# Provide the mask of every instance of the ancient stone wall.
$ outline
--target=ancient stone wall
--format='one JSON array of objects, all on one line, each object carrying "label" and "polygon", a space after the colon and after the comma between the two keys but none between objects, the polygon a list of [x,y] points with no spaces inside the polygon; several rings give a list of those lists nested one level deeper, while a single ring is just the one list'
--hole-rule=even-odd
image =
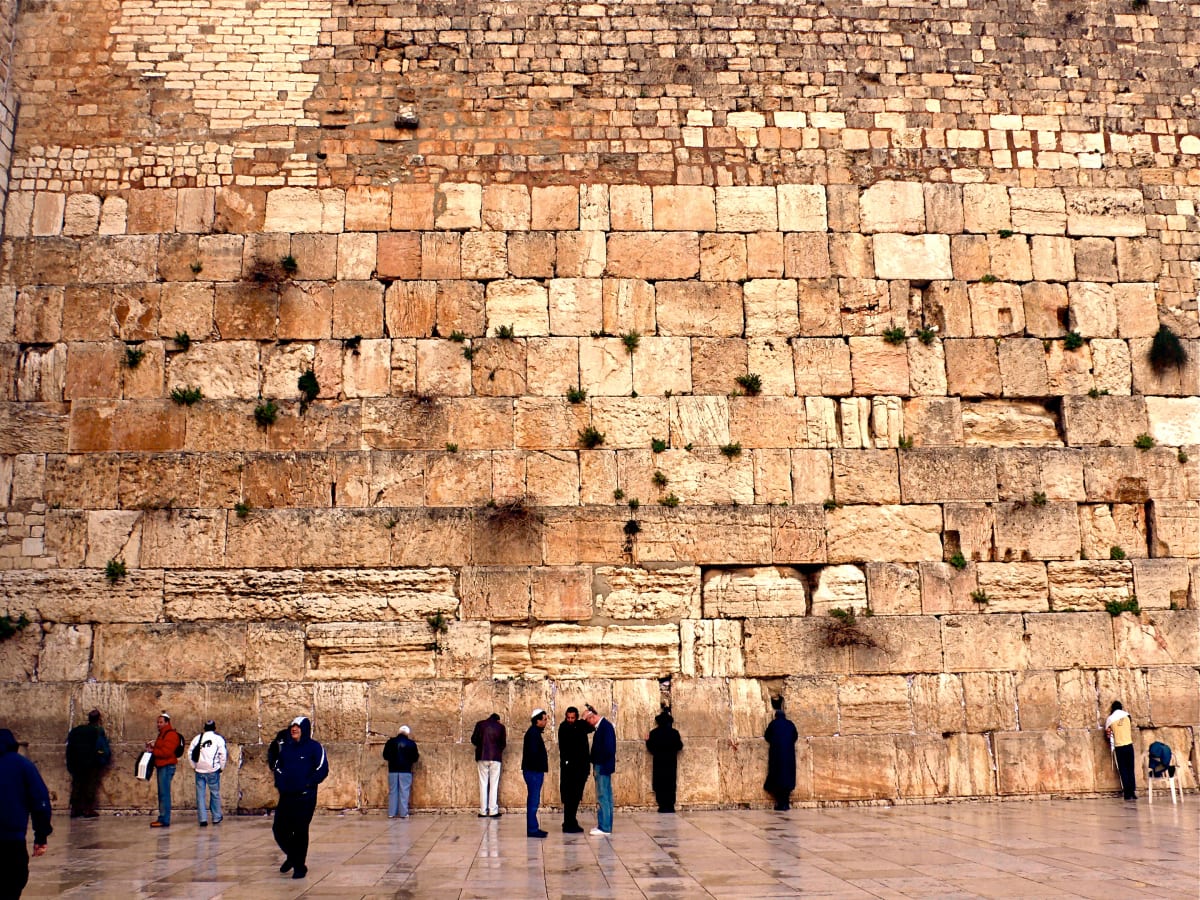
[{"label": "ancient stone wall", "polygon": [[[339,2],[332,0],[26,0],[18,17],[12,79],[19,105],[0,269],[0,613],[34,622],[0,645],[0,723],[16,730],[65,800],[60,741],[93,705],[105,710],[119,759],[105,786],[111,807],[151,806],[151,789],[131,779],[132,759],[163,707],[189,736],[212,716],[235,748],[226,794],[246,810],[273,803],[264,744],[296,712],[310,713],[332,760],[326,807],[381,807],[386,791],[380,745],[405,722],[422,746],[418,807],[474,806],[473,722],[500,711],[515,745],[534,706],[611,708],[620,738],[617,803],[650,803],[644,735],[665,698],[683,734],[682,805],[761,804],[769,698],[782,695],[800,730],[799,800],[865,801],[1096,793],[1117,786],[1102,728],[1109,702],[1121,698],[1142,730],[1200,763],[1200,426],[1198,8],[1181,3],[761,3]],[[1151,358],[1160,325],[1187,359]],[[501,791],[507,803],[522,796],[515,749]]]}]

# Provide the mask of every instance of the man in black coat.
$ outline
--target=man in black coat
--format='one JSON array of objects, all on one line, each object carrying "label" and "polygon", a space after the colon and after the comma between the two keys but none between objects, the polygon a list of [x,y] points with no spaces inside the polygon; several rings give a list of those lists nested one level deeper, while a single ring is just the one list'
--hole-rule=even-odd
[{"label": "man in black coat", "polygon": [[19,898],[28,881],[29,853],[27,847],[27,830],[31,819],[34,826],[33,857],[39,857],[46,853],[48,836],[52,831],[50,797],[45,784],[35,765],[18,752],[18,744],[10,729],[0,729],[0,895],[7,900]]},{"label": "man in black coat", "polygon": [[683,746],[680,734],[673,726],[673,718],[669,710],[663,710],[655,719],[657,727],[650,731],[646,739],[646,747],[652,758],[652,785],[660,813],[674,813],[677,787],[677,757]]},{"label": "man in black coat", "polygon": [[559,726],[558,737],[560,764],[560,792],[563,804],[563,824],[562,829],[564,833],[582,833],[584,830],[577,820],[577,813],[590,772],[590,751],[588,736],[594,730],[591,725],[580,719],[577,707],[567,707],[564,720]]},{"label": "man in black coat", "polygon": [[389,778],[388,818],[407,818],[409,814],[409,805],[413,776],[413,767],[419,759],[419,750],[415,741],[410,738],[411,730],[408,725],[402,725],[397,735],[387,741],[382,752],[383,758],[388,762]]},{"label": "man in black coat", "polygon": [[784,811],[790,809],[790,795],[796,785],[796,765],[795,748],[798,738],[798,733],[793,723],[788,720],[782,709],[777,709],[774,720],[769,724],[764,734],[764,739],[769,743],[767,776],[763,789],[775,799],[775,810]]},{"label": "man in black coat", "polygon": [[71,778],[70,811],[71,817],[97,818],[97,795],[102,777],[111,760],[111,747],[101,723],[101,713],[97,708],[88,712],[87,723],[78,725],[70,730],[66,744],[66,765]]},{"label": "man in black coat", "polygon": [[548,719],[547,713],[543,709],[539,708],[534,710],[531,716],[531,723],[524,736],[521,768],[523,777],[527,786],[527,836],[535,838],[545,838],[548,833],[540,828],[537,815],[545,774],[548,770],[548,757],[543,736]]},{"label": "man in black coat", "polygon": [[279,794],[273,825],[273,834],[278,845],[285,854],[285,862],[279,867],[282,874],[291,871],[293,879],[303,879],[307,873],[306,861],[309,842],[309,827],[316,808],[318,785],[325,780],[329,773],[327,757],[321,744],[311,738],[311,722],[306,716],[297,716],[291,723],[288,730],[288,739],[279,745],[275,754],[273,767],[275,786]]}]

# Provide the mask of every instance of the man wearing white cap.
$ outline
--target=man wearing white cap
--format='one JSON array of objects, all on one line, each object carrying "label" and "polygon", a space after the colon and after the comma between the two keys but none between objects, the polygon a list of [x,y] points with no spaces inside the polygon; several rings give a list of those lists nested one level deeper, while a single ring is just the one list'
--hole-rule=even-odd
[{"label": "man wearing white cap", "polygon": [[388,818],[407,818],[409,814],[409,804],[413,775],[413,767],[419,757],[419,752],[416,742],[410,738],[411,731],[408,725],[402,725],[397,735],[386,742],[382,754],[388,765],[389,796],[388,805]]},{"label": "man wearing white cap", "polygon": [[543,735],[548,719],[546,711],[538,707],[531,715],[531,723],[524,736],[522,760],[522,772],[527,788],[527,836],[534,838],[545,838],[548,833],[540,828],[537,815],[545,774],[548,770],[548,758]]}]

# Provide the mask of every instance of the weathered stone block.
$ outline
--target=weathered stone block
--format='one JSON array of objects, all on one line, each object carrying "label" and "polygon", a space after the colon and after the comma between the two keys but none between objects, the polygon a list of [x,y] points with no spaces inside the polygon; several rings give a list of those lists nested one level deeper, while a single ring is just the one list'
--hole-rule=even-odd
[{"label": "weathered stone block", "polygon": [[979,589],[985,592],[988,599],[987,612],[1044,612],[1049,610],[1049,591],[1045,564],[1035,562],[1025,563],[1021,562],[995,563],[981,562],[975,566]]},{"label": "weathered stone block", "polygon": [[961,675],[944,674],[918,674],[911,679],[910,690],[914,730],[919,733],[961,732],[966,730],[966,712]]},{"label": "weathered stone block", "polygon": [[1011,614],[946,616],[941,619],[946,669],[952,672],[1009,671],[1026,667],[1027,649],[1023,639],[1024,629],[1021,616]]},{"label": "weathered stone block", "polygon": [[634,625],[584,626],[556,624],[526,629],[494,629],[492,637],[492,666],[495,677],[543,676],[556,677],[587,677],[599,673],[616,678],[656,677],[665,672],[677,671],[679,666],[679,627],[675,625]]},{"label": "weathered stone block", "polygon": [[876,234],[874,238],[873,252],[875,263],[875,277],[882,279],[906,279],[919,281],[948,280],[955,276],[951,261],[949,236],[942,234],[921,234],[915,235],[893,234]]},{"label": "weathered stone block", "polygon": [[[111,625],[97,626],[94,636],[93,673],[97,679],[121,682],[159,682],[167,675],[179,681],[222,681],[243,676],[245,671],[246,631],[244,626],[228,625],[157,624],[129,625]],[[162,659],[173,659],[171,671],[165,674],[162,668]]]},{"label": "weathered stone block", "polygon": [[596,568],[594,585],[597,613],[615,620],[694,618],[700,615],[700,573],[698,568],[689,566],[648,569],[610,566]]},{"label": "weathered stone block", "polygon": [[750,677],[767,677],[800,674],[846,674],[849,670],[849,653],[846,647],[830,647],[826,639],[829,624],[821,618],[763,618],[747,620],[743,627],[745,638],[745,674]]},{"label": "weathered stone block", "polygon": [[1095,782],[1091,734],[1083,730],[1066,731],[1000,732],[994,736],[999,789],[1002,794],[1038,794],[1056,792],[1093,791]]},{"label": "weathered stone block", "polygon": [[742,622],[722,619],[680,619],[680,638],[681,646],[680,673],[690,677],[725,677],[738,676],[744,673]]},{"label": "weathered stone block", "polygon": [[871,186],[863,191],[860,200],[860,228],[863,233],[920,233],[925,231],[925,212],[922,185],[916,182],[888,182],[884,181]]},{"label": "weathered stone block", "polygon": [[797,570],[782,566],[710,572],[705,575],[702,589],[704,616],[716,618],[739,618],[771,616],[804,615],[806,608],[806,583]]},{"label": "weathered stone block", "polygon": [[810,742],[813,771],[821,774],[818,791],[822,798],[837,800],[878,799],[895,797],[897,792],[896,771],[896,750],[893,738],[889,734],[875,737],[813,737]]},{"label": "weathered stone block", "polygon": [[907,396],[910,386],[910,380],[907,347],[888,343],[881,338],[869,337],[851,337],[849,341],[852,361],[854,392],[861,395],[883,394]]},{"label": "weathered stone block", "polygon": [[930,616],[883,617],[875,615],[857,620],[858,629],[876,646],[861,644],[851,646],[851,672],[866,674],[890,673],[908,675],[915,672],[939,672],[942,668],[942,647],[939,620]]},{"label": "weathered stone block", "polygon": [[890,506],[868,507],[858,506],[833,510],[827,515],[828,551],[830,563],[873,561],[909,561],[941,558],[942,510],[936,506]]},{"label": "weathered stone block", "polygon": [[1081,668],[1105,668],[1112,665],[1112,627],[1107,612],[1092,613],[1052,613],[1027,615],[1025,619],[1030,667],[1056,669]]},{"label": "weathered stone block", "polygon": [[1140,618],[1125,614],[1112,619],[1115,649],[1115,664],[1119,667],[1132,667],[1174,665],[1193,665],[1200,656],[1200,610],[1189,609],[1178,611],[1155,611]]},{"label": "weathered stone block", "polygon": [[1088,235],[1134,237],[1146,234],[1146,224],[1141,191],[1136,189],[1072,189],[1065,192],[1067,218],[1067,233],[1071,235]]},{"label": "weathered stone block", "polygon": [[919,613],[921,609],[920,581],[916,570],[909,566],[891,563],[877,563],[867,562],[866,571],[869,607],[877,615],[903,615]]},{"label": "weathered stone block", "polygon": [[1081,538],[1075,503],[1049,502],[1043,506],[1011,503],[996,504],[993,508],[995,515],[995,550],[997,559],[1004,561],[1019,561],[1041,559],[1071,559],[1078,556]]}]

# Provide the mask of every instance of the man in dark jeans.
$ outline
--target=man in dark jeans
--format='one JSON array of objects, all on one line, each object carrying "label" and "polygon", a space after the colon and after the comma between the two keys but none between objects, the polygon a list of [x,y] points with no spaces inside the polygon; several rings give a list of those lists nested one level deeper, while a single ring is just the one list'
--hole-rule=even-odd
[{"label": "man in dark jeans", "polygon": [[71,778],[70,811],[71,817],[97,818],[97,794],[104,771],[111,762],[111,748],[101,723],[101,713],[97,708],[88,712],[87,723],[78,725],[69,732],[66,744],[66,765]]},{"label": "man in dark jeans", "polygon": [[534,710],[531,716],[531,723],[524,736],[522,761],[521,765],[523,778],[527,786],[527,836],[537,838],[545,838],[548,833],[540,828],[537,815],[545,775],[548,770],[548,758],[543,735],[548,719],[547,713],[543,709],[539,708]]},{"label": "man in dark jeans", "polygon": [[311,738],[311,723],[307,717],[299,716],[290,723],[288,739],[279,745],[274,765],[274,778],[279,797],[273,828],[275,840],[286,857],[279,871],[285,873],[291,870],[293,879],[303,879],[307,873],[306,863],[309,840],[309,826],[315,811],[318,785],[328,776],[329,769],[325,751],[319,743]]},{"label": "man in dark jeans", "polygon": [[562,829],[564,833],[582,833],[584,830],[577,820],[578,810],[590,772],[590,749],[588,736],[595,729],[587,722],[580,720],[577,708],[573,706],[566,709],[564,721],[559,725],[558,738],[560,765],[560,792],[563,804],[563,824]]},{"label": "man in dark jeans", "polygon": [[35,765],[29,760],[19,754],[17,741],[9,729],[0,729],[0,900],[18,900],[28,881],[29,855],[26,844],[27,824],[32,817],[34,831],[33,857],[41,856],[46,852],[48,836],[52,832],[50,798],[46,786]]}]

